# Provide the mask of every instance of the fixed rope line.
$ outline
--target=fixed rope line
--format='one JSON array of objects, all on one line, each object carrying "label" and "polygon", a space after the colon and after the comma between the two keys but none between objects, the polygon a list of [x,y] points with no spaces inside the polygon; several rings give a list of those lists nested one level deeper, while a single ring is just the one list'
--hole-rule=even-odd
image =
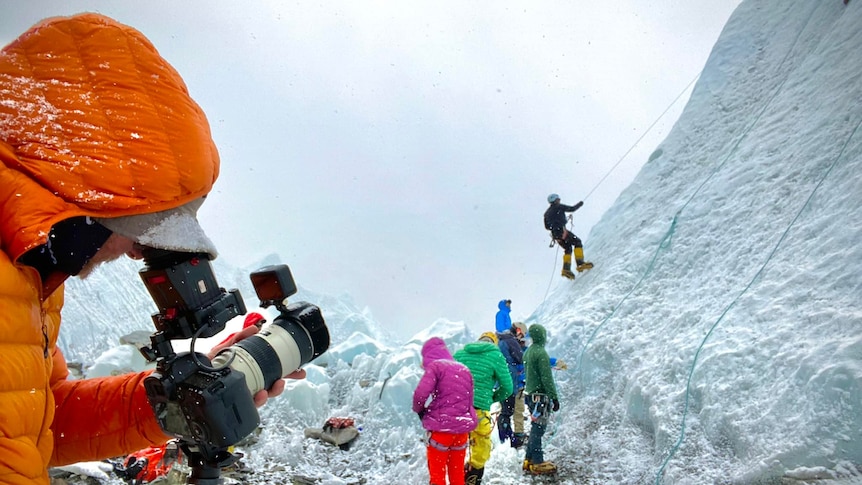
[{"label": "fixed rope line", "polygon": [[[550,288],[555,278],[556,268],[556,263],[558,260],[559,248],[559,244],[556,244],[556,240],[552,238],[552,245],[557,247],[554,254],[554,267],[543,299],[542,302],[546,301]],[[569,217],[569,231],[572,232],[573,226],[572,214]]]},{"label": "fixed rope line", "polygon": [[760,119],[766,110],[779,93],[787,80],[786,77],[779,85],[773,94],[757,115],[753,121],[742,133],[723,159],[701,183],[676,213],[671,222],[671,226],[659,244],[648,267],[641,277],[618,303],[612,310],[610,314],[598,325],[582,348],[578,361],[578,371],[583,377],[581,364],[583,356],[587,348],[597,334],[622,304],[641,284],[654,267],[656,261],[661,250],[669,246],[670,238],[675,231],[680,215],[701,190],[721,169],[727,162]]},{"label": "fixed rope line", "polygon": [[594,186],[582,200],[587,200],[590,196],[634,149],[661,119],[676,103],[683,95],[695,82],[699,78],[700,74],[698,73],[667,107],[659,116],[622,156],[620,158],[611,168]]},{"label": "fixed rope line", "polygon": [[544,296],[542,302],[546,301],[549,293],[550,288],[555,278],[556,274],[556,263],[558,259],[559,250],[559,246],[555,244],[557,247],[554,254],[554,265],[550,279]]},{"label": "fixed rope line", "polygon": [[[582,200],[587,200],[592,194],[607,178],[634,149],[676,103],[683,95],[696,81],[700,76],[699,72],[654,121],[644,132],[619,159],[593,187]],[[543,299],[543,303],[547,298],[548,294],[555,277],[559,248],[558,248],[554,256],[554,265],[550,279]]]},{"label": "fixed rope line", "polygon": [[656,485],[660,484],[665,468],[683,442],[685,434],[685,425],[691,390],[691,382],[698,358],[705,344],[718,325],[739,300],[754,284],[762,274],[784,240],[803,212],[809,205],[814,196],[842,157],[849,143],[862,125],[862,118],[861,118],[843,145],[839,153],[811,192],[803,205],[792,220],[775,245],[760,268],[743,289],[724,310],[709,330],[695,353],[686,384],[686,388],[680,436],[660,468],[656,477]]},{"label": "fixed rope line", "polygon": [[[594,331],[584,346],[580,354],[578,362],[578,371],[582,376],[581,365],[583,355],[590,343],[598,332],[621,305],[639,286],[652,269],[661,249],[669,244],[668,240],[675,230],[679,216],[701,190],[723,167],[736,151],[741,143],[757,124],[773,101],[778,95],[789,78],[792,69],[787,74],[764,105],[750,125],[745,129],[724,158],[703,181],[675,214],[671,222],[671,226],[656,251],[650,264],[645,272],[632,288],[614,308],[609,316],[604,319]],[[776,70],[780,70],[792,52],[811,19],[814,11],[820,4],[814,4],[814,8],[810,14],[806,16],[806,22],[797,34],[790,48]]]},{"label": "fixed rope line", "polygon": [[594,338],[606,323],[616,312],[629,297],[640,285],[653,269],[658,258],[659,253],[668,247],[673,234],[676,228],[679,211],[673,218],[669,229],[660,242],[647,268],[640,278],[626,294],[614,307],[611,311],[594,330],[584,345],[579,355],[577,368],[581,379],[582,387],[583,385],[583,371],[582,360],[587,348]]},{"label": "fixed rope line", "polygon": [[[667,465],[681,445],[685,436],[685,424],[688,408],[690,392],[690,383],[698,357],[707,340],[728,311],[734,306],[736,302],[748,289],[759,276],[773,256],[791,228],[796,221],[815,193],[842,155],[847,145],[860,127],[858,123],[842,147],[838,155],[824,176],[811,193],[803,206],[794,218],[769,255],[763,265],[744,289],[726,308],[710,329],[702,341],[695,354],[686,385],[686,389],[680,436],[657,473],[655,485],[659,485]],[[694,196],[718,171],[727,161],[750,132],[779,93],[795,68],[790,70],[753,122],[734,145],[726,158],[698,188],[693,195],[684,205],[680,212],[693,200]],[[807,27],[820,3],[815,3],[811,11],[806,17],[805,22],[794,39],[793,43],[779,65],[778,70],[784,65]],[[810,53],[815,49],[811,49],[806,56]]]},{"label": "fixed rope line", "polygon": [[[673,218],[671,229],[668,234],[672,233],[679,214],[694,198],[706,184],[725,164],[745,137],[757,123],[773,100],[778,94],[789,77],[789,73],[782,82],[751,125],[744,131],[742,136],[738,139],[726,157],[700,185]],[[615,164],[594,186],[582,200],[587,200],[592,194],[640,142],[701,75],[697,74],[690,82],[638,139]],[[611,315],[603,320],[599,327],[600,328],[638,286],[651,269],[658,254],[658,249],[647,271],[636,284],[613,309]],[[554,256],[554,266],[543,300],[546,301],[548,295],[556,273],[557,249]],[[778,69],[780,69],[788,58],[809,21],[806,23],[797,35],[790,49],[781,62]],[[588,341],[581,353],[579,360],[580,364],[583,353],[590,341]],[[659,250],[664,242],[664,238],[659,246]],[[590,339],[595,335],[595,331]],[[811,16],[806,17],[810,20]]]}]

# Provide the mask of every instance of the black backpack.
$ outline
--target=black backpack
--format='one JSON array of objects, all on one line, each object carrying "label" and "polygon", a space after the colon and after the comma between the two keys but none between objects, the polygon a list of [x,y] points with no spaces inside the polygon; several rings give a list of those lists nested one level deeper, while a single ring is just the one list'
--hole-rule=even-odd
[{"label": "black backpack", "polygon": [[544,214],[544,226],[546,230],[551,231],[551,213],[553,212],[550,207]]}]

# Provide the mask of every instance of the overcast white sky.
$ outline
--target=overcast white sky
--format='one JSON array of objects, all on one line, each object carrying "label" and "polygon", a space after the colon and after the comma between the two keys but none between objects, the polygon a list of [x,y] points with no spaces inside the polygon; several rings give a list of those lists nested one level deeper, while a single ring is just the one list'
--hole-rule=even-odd
[{"label": "overcast white sky", "polygon": [[498,300],[512,298],[514,319],[525,319],[544,298],[549,284],[566,284],[559,276],[560,254],[550,248],[541,220],[548,192],[558,192],[567,204],[587,199],[575,216],[574,232],[584,240],[587,259],[602,264],[590,256],[589,231],[667,133],[686,100],[688,93],[600,185],[602,179],[701,70],[718,35],[739,0],[702,1],[464,2],[439,1],[379,2],[94,1],[1,0],[0,44],[4,45],[42,18],[88,11],[104,13],[143,32],[184,77],[193,96],[207,113],[222,157],[222,174],[200,216],[203,225],[228,262],[247,266],[268,253],[278,253],[303,287],[327,293],[347,292],[370,309],[385,328],[406,337],[440,317],[464,321],[477,332],[492,329]]}]

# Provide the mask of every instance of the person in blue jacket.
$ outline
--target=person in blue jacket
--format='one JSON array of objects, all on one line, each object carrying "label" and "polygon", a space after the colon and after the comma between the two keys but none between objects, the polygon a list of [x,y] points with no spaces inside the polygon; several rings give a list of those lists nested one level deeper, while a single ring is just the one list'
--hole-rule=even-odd
[{"label": "person in blue jacket", "polygon": [[498,435],[501,442],[510,441],[512,447],[516,449],[523,445],[525,440],[524,425],[524,391],[525,379],[523,359],[523,352],[525,347],[522,343],[527,327],[521,322],[515,322],[507,331],[497,333],[498,341],[498,346],[508,365],[509,372],[512,378],[514,393],[501,403],[501,411],[497,418],[497,424]]},{"label": "person in blue jacket", "polygon": [[511,328],[512,324],[510,315],[511,309],[511,299],[500,300],[498,304],[498,311],[496,314],[496,332],[499,333],[507,331]]}]

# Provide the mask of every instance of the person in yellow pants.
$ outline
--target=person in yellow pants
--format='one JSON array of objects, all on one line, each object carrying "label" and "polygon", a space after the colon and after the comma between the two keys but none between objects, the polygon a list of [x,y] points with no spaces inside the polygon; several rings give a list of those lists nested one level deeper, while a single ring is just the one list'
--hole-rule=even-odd
[{"label": "person in yellow pants", "polygon": [[465,484],[470,485],[480,485],[484,471],[484,466],[490,456],[492,446],[491,439],[493,424],[489,411],[493,402],[504,402],[513,392],[513,381],[509,373],[507,362],[498,347],[498,340],[495,332],[484,332],[477,341],[467,344],[453,355],[454,359],[468,367],[473,377],[474,389],[473,405],[477,413],[478,425],[470,434],[470,458],[465,467]]},{"label": "person in yellow pants", "polygon": [[493,422],[489,411],[476,409],[477,418],[478,418],[477,426],[470,434],[469,442],[470,444],[470,457],[468,463],[471,468],[475,470],[483,469],[485,464],[490,457],[492,446],[491,438],[490,438],[493,428]]},{"label": "person in yellow pants", "polygon": [[571,269],[573,251],[576,265],[576,269],[579,273],[592,268],[594,263],[585,261],[582,242],[578,237],[566,229],[567,212],[574,212],[584,205],[582,200],[572,206],[562,204],[558,194],[552,193],[547,198],[549,206],[544,215],[545,228],[550,231],[554,241],[564,249],[562,276],[573,280],[575,276]]}]

